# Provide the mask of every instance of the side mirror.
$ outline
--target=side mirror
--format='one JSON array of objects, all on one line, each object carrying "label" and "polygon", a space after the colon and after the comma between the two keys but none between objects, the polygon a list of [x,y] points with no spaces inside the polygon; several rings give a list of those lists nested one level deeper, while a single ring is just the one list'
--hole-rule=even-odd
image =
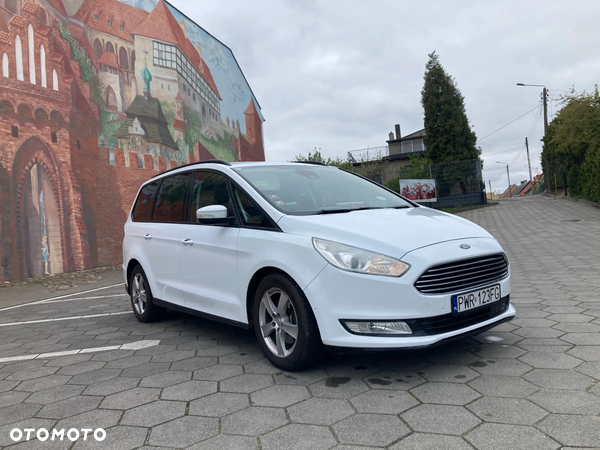
[{"label": "side mirror", "polygon": [[227,217],[227,208],[222,205],[211,205],[198,209],[196,212],[197,221],[202,224],[211,225],[230,225],[235,223],[235,217]]}]

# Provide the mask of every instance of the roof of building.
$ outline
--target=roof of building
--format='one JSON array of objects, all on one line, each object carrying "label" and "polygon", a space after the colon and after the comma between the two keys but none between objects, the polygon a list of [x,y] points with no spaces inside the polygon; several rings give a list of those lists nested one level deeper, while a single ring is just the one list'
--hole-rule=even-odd
[{"label": "roof of building", "polygon": [[98,63],[101,64],[115,68],[120,69],[120,66],[116,56],[114,52],[108,51],[104,51],[102,55],[98,59]]},{"label": "roof of building", "polygon": [[47,0],[45,1],[49,4],[61,14],[66,17],[68,17],[68,14],[62,0]]},{"label": "roof of building", "polygon": [[81,21],[91,28],[120,38],[130,42],[134,42],[131,32],[143,22],[149,15],[149,13],[139,8],[128,5],[117,0],[86,0],[72,18]]},{"label": "roof of building", "polygon": [[386,142],[390,143],[395,142],[399,142],[405,140],[413,139],[418,138],[424,138],[426,134],[424,128],[420,130],[405,136],[395,139],[389,140]]},{"label": "roof of building", "polygon": [[22,28],[26,25],[27,25],[27,21],[23,17],[18,15],[14,15],[10,20],[10,24],[14,26],[16,26]]},{"label": "roof of building", "polygon": [[515,196],[519,195],[524,188],[526,188],[529,183],[529,180],[524,180],[515,188],[517,189],[512,190],[512,195]]},{"label": "roof of building", "polygon": [[22,11],[30,13],[35,14],[39,7],[40,6],[36,3],[33,3],[28,1],[26,2],[25,2],[22,8]]},{"label": "roof of building", "polygon": [[176,150],[177,146],[173,139],[168,128],[168,124],[161,107],[159,100],[155,98],[151,98],[147,100],[144,96],[138,95],[126,110],[127,117],[122,123],[120,127],[115,134],[115,138],[128,139],[130,135],[129,129],[132,125],[136,117],[145,131],[145,138],[147,142],[155,143],[159,143]]},{"label": "roof of building", "polygon": [[258,115],[254,102],[255,101],[251,98],[248,106],[244,113],[244,114],[253,115]]},{"label": "roof of building", "polygon": [[137,35],[177,45],[186,56],[196,69],[197,68],[220,100],[221,98],[209,68],[201,57],[193,43],[188,38],[168,7],[164,0],[159,0],[155,8],[144,21],[131,32],[132,35]]}]

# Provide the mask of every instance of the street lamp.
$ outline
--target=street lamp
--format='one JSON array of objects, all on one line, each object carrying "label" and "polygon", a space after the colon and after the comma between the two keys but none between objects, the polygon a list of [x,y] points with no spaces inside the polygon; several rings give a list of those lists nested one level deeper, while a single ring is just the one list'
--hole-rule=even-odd
[{"label": "street lamp", "polygon": [[512,196],[512,192],[511,187],[509,170],[509,166],[507,163],[499,162],[497,161],[498,164],[502,164],[506,165],[507,174],[508,178],[509,194],[509,198],[513,197]]},{"label": "street lamp", "polygon": [[543,95],[543,103],[544,123],[544,137],[546,136],[546,132],[548,124],[547,113],[547,90],[546,85],[517,83],[517,86],[538,87],[542,87],[543,89],[542,93]]}]

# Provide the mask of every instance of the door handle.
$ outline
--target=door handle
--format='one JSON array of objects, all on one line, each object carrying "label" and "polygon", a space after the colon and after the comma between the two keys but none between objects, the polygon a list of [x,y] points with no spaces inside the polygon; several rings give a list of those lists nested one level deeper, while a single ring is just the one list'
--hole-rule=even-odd
[{"label": "door handle", "polygon": [[182,240],[182,243],[186,246],[188,246],[193,245],[194,241],[193,240],[189,238],[186,238]]},{"label": "door handle", "polygon": [[152,238],[151,234],[145,234],[144,237],[144,239],[149,240]]}]

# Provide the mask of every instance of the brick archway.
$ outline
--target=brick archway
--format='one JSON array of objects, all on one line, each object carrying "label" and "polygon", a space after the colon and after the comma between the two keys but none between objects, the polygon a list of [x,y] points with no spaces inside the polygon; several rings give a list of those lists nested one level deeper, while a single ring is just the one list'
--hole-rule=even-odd
[{"label": "brick archway", "polygon": [[[13,168],[13,183],[15,195],[17,258],[21,278],[43,275],[45,271],[57,273],[67,269],[67,256],[63,202],[60,178],[57,161],[48,146],[38,137],[31,137],[21,144],[15,156]],[[44,258],[43,247],[51,258],[48,264],[43,263]],[[45,235],[47,242],[42,242]]]}]

